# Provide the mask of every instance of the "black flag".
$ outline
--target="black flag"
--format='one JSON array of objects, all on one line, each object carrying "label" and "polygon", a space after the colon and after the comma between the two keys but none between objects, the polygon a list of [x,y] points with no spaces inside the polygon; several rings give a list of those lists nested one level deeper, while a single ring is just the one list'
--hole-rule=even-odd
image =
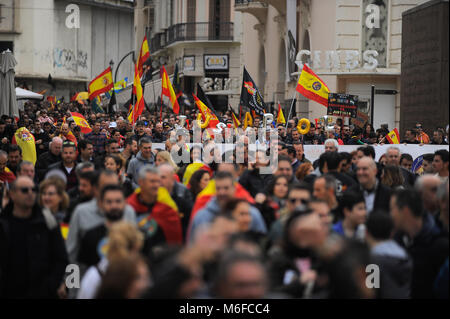
[{"label": "black flag", "polygon": [[265,109],[266,107],[262,97],[255,83],[250,76],[245,67],[244,66],[243,81],[240,99],[240,103],[242,106],[246,106],[256,113],[256,115],[264,116]]}]

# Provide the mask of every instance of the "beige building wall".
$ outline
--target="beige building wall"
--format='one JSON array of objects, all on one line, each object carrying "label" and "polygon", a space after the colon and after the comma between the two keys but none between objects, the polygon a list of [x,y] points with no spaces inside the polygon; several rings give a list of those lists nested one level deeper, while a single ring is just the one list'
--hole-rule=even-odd
[{"label": "beige building wall", "polygon": [[[363,69],[362,42],[362,30],[366,15],[362,0],[338,0],[334,1],[314,0],[302,0],[297,3],[298,18],[297,23],[298,50],[307,49],[311,51],[312,68],[328,86],[331,92],[355,94],[360,96],[363,101],[370,99],[370,91],[371,85],[375,85],[376,89],[390,89],[398,91],[398,95],[375,95],[375,127],[387,122],[390,128],[399,127],[400,111],[401,33],[401,17],[403,12],[428,0],[390,0],[388,6],[386,67],[369,70]],[[283,8],[282,1],[259,1],[268,5],[267,13],[264,22],[264,34],[258,37],[259,44],[245,39],[256,39],[254,35],[260,21],[254,17],[261,12],[249,11],[244,16],[254,16],[244,20],[244,41],[242,45],[243,62],[251,73],[258,85],[259,74],[266,72],[264,88],[264,98],[266,102],[273,101],[274,92],[280,91],[279,74],[280,44],[284,38],[282,30],[279,30],[279,25],[274,18],[280,13],[273,7]],[[296,115],[305,116],[311,119],[318,118],[326,114],[326,108],[297,94]],[[346,70],[345,50],[355,50],[359,52],[359,64],[355,69]],[[339,68],[326,69],[325,64],[325,52],[332,50],[339,51]],[[284,100],[290,100],[295,92],[296,82],[284,83]],[[265,63],[259,61],[258,47],[264,47]],[[309,48],[304,48],[305,42],[306,30],[309,34]]]}]

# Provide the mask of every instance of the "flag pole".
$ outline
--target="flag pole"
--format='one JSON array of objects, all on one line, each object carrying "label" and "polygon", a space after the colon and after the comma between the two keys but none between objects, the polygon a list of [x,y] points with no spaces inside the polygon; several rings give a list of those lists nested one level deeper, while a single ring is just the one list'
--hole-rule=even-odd
[{"label": "flag pole", "polygon": [[289,114],[286,120],[286,128],[287,130],[289,120],[292,112],[292,108],[294,103],[297,91],[295,89],[294,91],[294,95],[293,95],[291,104]]}]

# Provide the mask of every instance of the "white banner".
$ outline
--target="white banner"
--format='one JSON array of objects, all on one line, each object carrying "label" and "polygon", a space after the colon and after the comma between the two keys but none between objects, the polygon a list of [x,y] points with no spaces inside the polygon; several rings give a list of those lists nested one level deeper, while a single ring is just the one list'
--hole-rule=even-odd
[{"label": "white banner", "polygon": [[[387,149],[392,146],[396,147],[400,149],[401,153],[407,153],[411,155],[415,159],[419,156],[428,153],[433,153],[438,150],[443,149],[449,150],[449,145],[423,145],[421,146],[417,144],[396,144],[394,145],[386,144],[384,145],[371,145],[374,147],[376,155],[375,160],[378,161],[381,156],[386,153]],[[319,158],[322,153],[323,153],[325,148],[324,145],[304,145],[305,157],[312,162]],[[338,152],[346,152],[350,153],[355,150],[362,145],[339,145]]]},{"label": "white banner", "polygon": [[[433,153],[438,150],[442,149],[449,150],[449,145],[423,145],[421,146],[417,144],[401,144],[391,145],[387,145],[372,145],[375,150],[376,156],[375,160],[378,161],[381,156],[386,153],[387,149],[392,146],[396,147],[400,149],[401,153],[407,153],[411,155],[415,159],[420,156],[427,153]],[[325,145],[304,145],[305,156],[308,160],[312,162],[318,159],[325,149]],[[338,149],[339,152],[346,152],[350,153],[362,145],[340,145]],[[218,146],[222,153],[226,150],[231,150],[235,146],[232,144],[215,144]],[[165,143],[152,143],[152,150],[161,149],[165,150]],[[188,143],[191,148],[192,144]]]}]

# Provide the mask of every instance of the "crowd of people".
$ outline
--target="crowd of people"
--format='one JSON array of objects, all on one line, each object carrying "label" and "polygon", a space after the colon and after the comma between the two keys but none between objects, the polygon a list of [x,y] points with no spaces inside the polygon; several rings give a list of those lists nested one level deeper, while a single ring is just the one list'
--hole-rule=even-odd
[{"label": "crowd of people", "polygon": [[[234,136],[235,148],[222,154],[211,136],[200,145],[190,145],[181,137],[176,139],[175,132],[183,123],[178,115],[168,112],[145,111],[134,125],[127,121],[127,112],[93,113],[89,106],[74,102],[57,104],[28,102],[17,120],[5,115],[0,118],[0,183],[2,198],[0,217],[0,298],[77,298],[81,299],[142,298],[448,298],[449,246],[449,157],[448,146],[423,156],[421,171],[412,171],[413,158],[392,144],[377,162],[373,144],[389,144],[385,137],[389,131],[385,127],[375,130],[369,123],[362,129],[338,119],[335,124],[312,123],[308,134],[299,134],[297,117],[270,128],[278,132],[278,142],[266,142],[267,148],[251,151],[248,136]],[[448,145],[448,129],[438,128],[429,136],[418,122],[415,127],[405,131],[402,143]],[[12,143],[14,132],[24,126],[34,135],[37,158],[35,163],[23,160],[23,149]],[[93,131],[84,135],[71,117],[70,111],[83,114]],[[80,268],[79,286],[67,284],[66,267],[70,263]],[[305,157],[303,145],[319,144],[322,151],[319,159],[312,162]],[[367,265],[377,265],[380,274],[373,285],[367,285]],[[185,127],[191,128],[197,117],[197,111],[184,109]],[[189,152],[190,163],[177,163],[171,154]],[[223,123],[234,125],[231,111],[219,114]],[[357,145],[352,153],[339,152],[340,145]],[[253,128],[263,127],[262,119],[254,118]],[[263,168],[270,168],[272,174],[262,174]]]}]

